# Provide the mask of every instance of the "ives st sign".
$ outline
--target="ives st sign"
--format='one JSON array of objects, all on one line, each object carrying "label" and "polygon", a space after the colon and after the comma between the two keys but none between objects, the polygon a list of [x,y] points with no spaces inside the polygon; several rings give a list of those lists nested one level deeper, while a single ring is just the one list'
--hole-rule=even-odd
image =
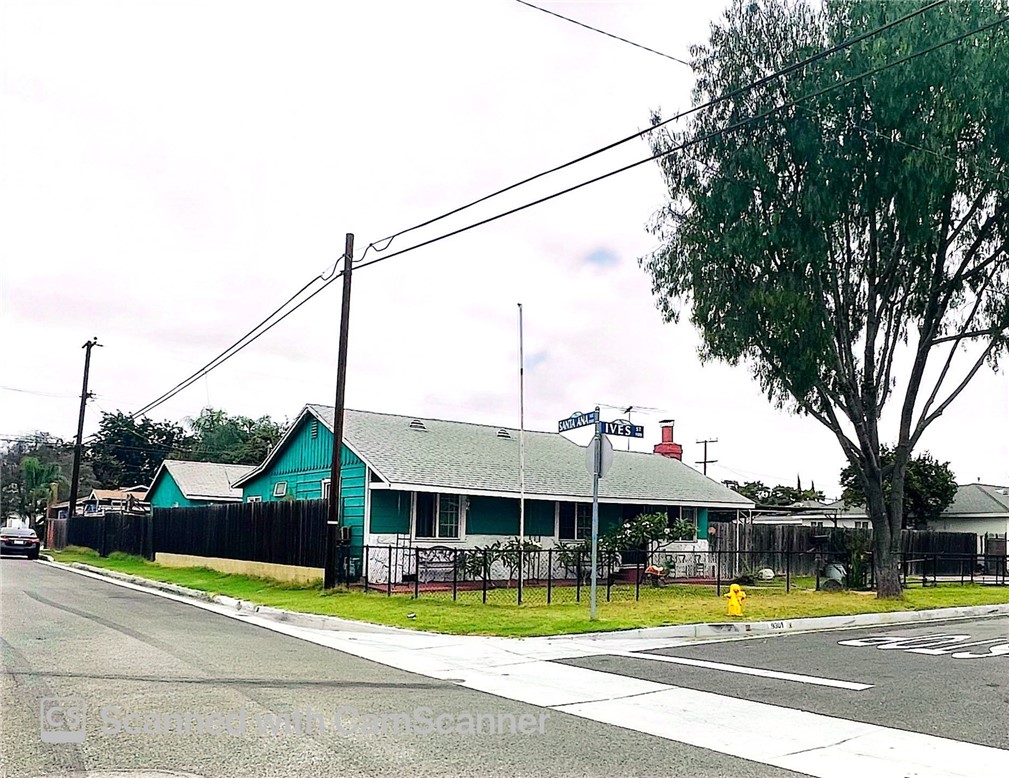
[{"label": "ives st sign", "polygon": [[644,438],[644,426],[631,424],[628,420],[615,420],[611,421],[600,422],[600,432],[605,435],[613,435],[638,438]]}]

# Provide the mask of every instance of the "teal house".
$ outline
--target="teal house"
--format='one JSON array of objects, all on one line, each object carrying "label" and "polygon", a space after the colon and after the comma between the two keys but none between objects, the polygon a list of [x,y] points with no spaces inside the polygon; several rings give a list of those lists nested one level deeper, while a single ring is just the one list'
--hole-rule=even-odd
[{"label": "teal house", "polygon": [[[346,410],[344,420],[344,443],[341,454],[341,523],[350,533],[352,546],[363,552],[364,548],[444,547],[473,548],[520,535],[519,431],[511,428],[353,410]],[[672,428],[663,428],[663,442],[655,445],[655,453],[615,451],[613,463],[600,484],[600,532],[646,512],[665,512],[671,519],[687,519],[693,530],[672,542],[684,551],[708,549],[708,514],[712,509],[735,516],[754,507],[752,502],[681,462],[681,447],[672,442]],[[586,470],[585,449],[557,433],[526,431],[524,435],[525,462],[524,535],[546,548],[590,538],[593,481]],[[264,462],[235,481],[246,502],[293,499],[314,500],[328,497],[334,408],[307,404]]]},{"label": "teal house", "polygon": [[232,485],[235,481],[253,470],[254,466],[217,463],[165,460],[158,468],[146,497],[152,508],[176,508],[195,507],[220,503],[241,503],[243,498],[241,489]]}]

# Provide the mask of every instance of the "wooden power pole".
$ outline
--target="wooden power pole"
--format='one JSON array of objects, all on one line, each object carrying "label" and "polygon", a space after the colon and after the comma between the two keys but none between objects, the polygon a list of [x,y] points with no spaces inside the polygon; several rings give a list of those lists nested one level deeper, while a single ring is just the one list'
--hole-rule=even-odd
[{"label": "wooden power pole", "polygon": [[68,518],[75,515],[77,491],[79,487],[80,466],[82,454],[82,437],[86,406],[89,395],[88,386],[91,351],[94,346],[101,346],[95,337],[88,341],[82,346],[86,351],[81,398],[80,403],[78,424],[76,438],[68,507]]},{"label": "wooden power pole", "polygon": [[337,559],[341,538],[340,512],[341,490],[341,461],[343,441],[345,399],[350,303],[354,242],[354,234],[348,233],[345,240],[342,299],[338,352],[337,375],[333,428],[333,443],[329,490],[324,583],[325,588],[334,588],[337,582],[338,562],[342,567],[342,560]]}]

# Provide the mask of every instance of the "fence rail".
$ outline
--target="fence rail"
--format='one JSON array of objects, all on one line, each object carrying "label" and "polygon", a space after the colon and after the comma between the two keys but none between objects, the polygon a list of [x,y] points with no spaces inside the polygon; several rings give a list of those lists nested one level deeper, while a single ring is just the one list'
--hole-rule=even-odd
[{"label": "fence rail", "polygon": [[[342,582],[387,596],[436,597],[486,603],[546,603],[580,601],[587,597],[592,565],[588,552],[560,547],[531,551],[402,546],[368,546],[342,549],[338,557]],[[874,585],[872,553],[855,555],[826,551],[707,551],[677,552],[631,550],[601,554],[597,567],[599,597],[604,600],[629,599],[639,600],[660,589],[676,584],[708,587],[718,596],[732,582],[772,589],[871,589]],[[1009,585],[1006,557],[977,554],[932,553],[928,555],[900,552],[900,569],[904,585],[974,584]]]},{"label": "fence rail", "polygon": [[[677,544],[646,550],[642,547],[601,553],[597,569],[601,598],[638,600],[674,583],[708,587],[717,595],[734,580],[761,587],[800,588],[872,588],[871,532],[794,526],[762,526],[721,524],[712,539],[712,550],[685,550]],[[110,513],[49,521],[47,545],[58,549],[70,544],[93,548],[103,556],[118,551],[154,559],[157,552],[320,568],[326,566],[327,509],[324,501],[285,501],[155,510],[148,515]],[[550,603],[582,600],[587,594],[590,575],[589,553],[582,548],[561,545],[546,549],[520,550],[517,545],[480,548],[362,545],[358,542],[336,548],[336,581],[389,596],[438,597],[484,602]],[[905,586],[968,583],[1007,585],[1006,539],[969,534],[904,531],[901,538],[900,569]]]}]

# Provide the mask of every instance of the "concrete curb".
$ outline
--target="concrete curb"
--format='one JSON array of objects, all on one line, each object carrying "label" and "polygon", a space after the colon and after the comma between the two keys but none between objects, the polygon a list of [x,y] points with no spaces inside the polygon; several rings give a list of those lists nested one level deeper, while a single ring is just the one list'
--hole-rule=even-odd
[{"label": "concrete curb", "polygon": [[1009,604],[951,607],[947,608],[791,619],[751,622],[704,623],[645,628],[613,632],[585,633],[574,635],[552,636],[551,640],[576,639],[581,640],[632,639],[739,637],[769,635],[790,632],[815,631],[882,625],[907,624],[989,616],[1009,615]]},{"label": "concrete curb", "polygon": [[51,565],[110,579],[157,592],[163,592],[186,598],[217,604],[238,612],[250,614],[292,626],[317,629],[363,632],[361,631],[415,634],[422,631],[358,621],[320,614],[311,614],[281,609],[227,596],[158,581],[80,562],[62,563],[49,556],[46,561]]},{"label": "concrete curb", "polygon": [[[561,641],[586,640],[694,638],[765,636],[790,632],[829,630],[879,625],[889,625],[1002,615],[1009,615],[1009,604],[954,607],[938,609],[817,617],[751,622],[702,623],[600,632],[590,632],[522,639]],[[316,629],[348,631],[377,631],[395,633],[422,634],[426,631],[357,621],[328,615],[304,613],[256,604],[252,602],[153,580],[79,562],[67,564],[58,562],[49,557],[49,564],[125,582],[136,586],[221,605],[228,608],[292,626]]]}]

